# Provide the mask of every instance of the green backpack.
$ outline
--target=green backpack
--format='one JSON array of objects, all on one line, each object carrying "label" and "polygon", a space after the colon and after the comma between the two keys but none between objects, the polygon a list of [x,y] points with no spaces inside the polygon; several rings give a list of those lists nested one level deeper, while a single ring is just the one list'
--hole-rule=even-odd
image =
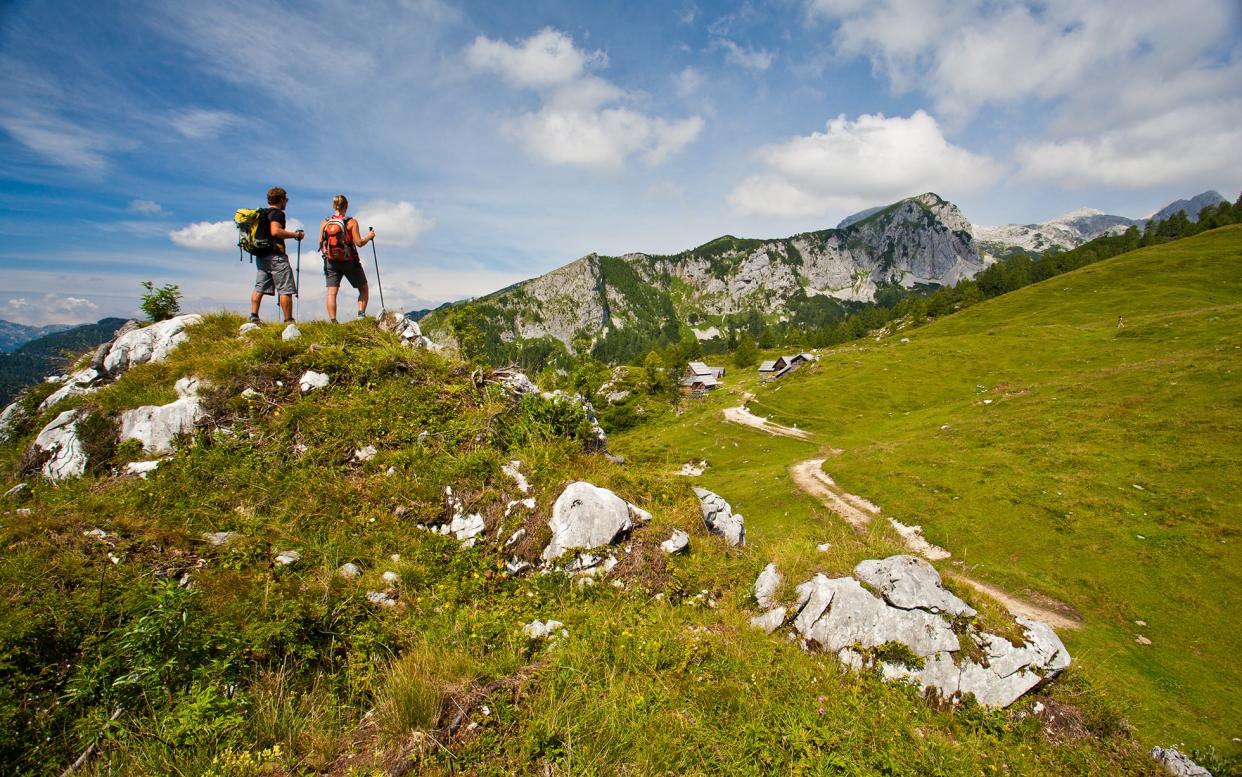
[{"label": "green backpack", "polygon": [[268,256],[274,248],[274,242],[271,237],[270,222],[267,217],[270,209],[266,208],[256,209],[244,209],[236,209],[234,221],[239,231],[239,261],[241,251],[245,251],[253,257]]}]

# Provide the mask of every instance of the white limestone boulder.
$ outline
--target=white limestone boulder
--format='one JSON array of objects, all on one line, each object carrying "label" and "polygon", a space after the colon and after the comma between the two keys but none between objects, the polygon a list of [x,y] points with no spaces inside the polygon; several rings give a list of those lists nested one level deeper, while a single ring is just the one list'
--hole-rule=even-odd
[{"label": "white limestone boulder", "polygon": [[[955,632],[952,618],[974,616],[973,608],[943,588],[939,575],[931,565],[915,556],[902,555],[859,563],[852,577],[830,579],[821,574],[798,586],[793,630],[807,644],[836,654],[855,669],[877,661],[886,678],[912,682],[924,689],[933,689],[946,700],[957,701],[969,695],[986,706],[1006,707],[1031,690],[1057,676],[1070,665],[1070,655],[1054,631],[1044,623],[1022,617],[1016,619],[1024,634],[1024,642],[1018,646],[999,636],[981,631],[969,620]],[[893,643],[904,645],[918,661],[908,664],[887,661],[867,651]],[[961,650],[964,643],[983,656],[977,661]],[[861,586],[859,579],[873,587],[878,595]]]},{"label": "white limestone boulder", "polygon": [[1167,748],[1154,747],[1151,752],[1152,757],[1156,760],[1174,777],[1212,777],[1211,773],[1180,752],[1175,748]]},{"label": "white limestone boulder", "polygon": [[973,617],[977,612],[955,595],[944,588],[940,577],[934,567],[924,559],[911,555],[897,555],[886,558],[861,561],[853,570],[854,578],[874,588],[891,606],[903,609],[923,609],[934,613],[945,612],[953,616]]},{"label": "white limestone boulder", "polygon": [[689,545],[689,535],[684,531],[679,529],[675,529],[669,539],[662,542],[660,546],[663,551],[670,555],[686,552]]},{"label": "white limestone boulder", "polygon": [[777,604],[776,593],[783,579],[774,563],[769,563],[761,572],[754,583],[754,596],[761,609],[768,610]]},{"label": "white limestone boulder", "polygon": [[704,522],[708,530],[723,537],[729,544],[735,546],[745,546],[745,527],[743,515],[733,513],[731,505],[718,494],[696,486],[694,491],[700,502]]},{"label": "white limestone boulder", "polygon": [[141,328],[133,329],[118,336],[111,346],[103,361],[104,370],[107,374],[115,376],[138,364],[163,361],[174,349],[188,337],[185,328],[201,322],[202,317],[196,313],[176,317]]},{"label": "white limestone boulder", "polygon": [[66,377],[61,387],[43,400],[39,407],[40,411],[48,409],[65,399],[93,392],[98,388],[94,385],[102,376],[99,371],[88,367]]},{"label": "white limestone boulder", "polygon": [[284,329],[281,336],[283,341],[290,341],[295,340],[301,337],[300,329],[297,327],[295,323],[290,323]]},{"label": "white limestone boulder", "polygon": [[77,423],[88,415],[81,410],[68,410],[61,413],[38,434],[33,443],[35,449],[48,457],[41,469],[43,476],[53,482],[80,476],[86,471],[87,457],[81,441],[77,434]]},{"label": "white limestone boulder", "polygon": [[135,475],[143,479],[147,478],[148,474],[156,470],[164,461],[158,459],[156,460],[131,462],[124,465],[122,472],[127,475]]},{"label": "white limestone boulder", "polygon": [[168,454],[173,451],[175,441],[179,436],[192,433],[197,424],[206,417],[206,412],[198,395],[200,381],[195,378],[183,378],[176,383],[175,390],[181,398],[169,404],[157,406],[144,406],[123,412],[120,419],[120,439],[125,440],[133,439],[140,442],[147,453]]},{"label": "white limestone boulder", "polygon": [[917,656],[928,656],[943,651],[957,651],[960,647],[959,640],[945,619],[922,610],[904,610],[891,607],[865,589],[853,578],[828,578],[821,574],[797,587],[799,602],[803,604],[793,626],[804,639],[832,653],[850,647],[876,648],[891,642],[899,642],[910,648]]},{"label": "white limestone boulder", "polygon": [[0,411],[0,442],[7,442],[13,437],[19,423],[26,418],[26,412],[20,398],[5,407],[3,411]]},{"label": "white limestone boulder", "polygon": [[545,561],[551,561],[574,549],[589,549],[611,544],[633,529],[630,507],[626,501],[611,491],[579,480],[567,486],[554,503],[549,525],[552,531],[552,539],[541,555]]},{"label": "white limestone boulder", "polygon": [[766,633],[771,634],[783,625],[786,617],[786,608],[782,606],[772,609],[760,615],[751,618],[749,622],[753,626],[762,630]]},{"label": "white limestone boulder", "polygon": [[568,632],[564,627],[564,623],[550,619],[546,622],[536,620],[526,624],[523,628],[523,634],[529,639],[534,640],[555,638],[559,629],[560,636],[567,636]]},{"label": "white limestone boulder", "polygon": [[299,380],[299,384],[301,393],[306,394],[312,391],[324,388],[330,383],[329,375],[311,370],[307,370]]}]

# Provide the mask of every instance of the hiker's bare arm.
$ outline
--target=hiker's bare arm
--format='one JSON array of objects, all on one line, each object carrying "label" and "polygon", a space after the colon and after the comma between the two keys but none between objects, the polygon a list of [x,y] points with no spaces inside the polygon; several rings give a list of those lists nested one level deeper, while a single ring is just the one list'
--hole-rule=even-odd
[{"label": "hiker's bare arm", "polygon": [[373,227],[369,230],[368,234],[364,237],[360,235],[360,228],[356,219],[351,219],[349,223],[352,237],[356,245],[362,246],[374,239],[375,233]]},{"label": "hiker's bare arm", "polygon": [[300,240],[304,237],[304,230],[290,231],[272,222],[271,227],[272,237],[280,239],[291,238]]}]

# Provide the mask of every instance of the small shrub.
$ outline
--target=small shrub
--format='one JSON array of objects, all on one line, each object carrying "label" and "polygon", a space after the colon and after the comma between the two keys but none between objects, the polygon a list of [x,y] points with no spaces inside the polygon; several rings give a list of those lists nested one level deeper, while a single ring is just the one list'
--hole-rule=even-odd
[{"label": "small shrub", "polygon": [[144,281],[140,284],[148,291],[141,296],[140,307],[152,323],[172,318],[180,313],[180,302],[182,295],[177,284],[168,284],[157,289],[152,281]]}]

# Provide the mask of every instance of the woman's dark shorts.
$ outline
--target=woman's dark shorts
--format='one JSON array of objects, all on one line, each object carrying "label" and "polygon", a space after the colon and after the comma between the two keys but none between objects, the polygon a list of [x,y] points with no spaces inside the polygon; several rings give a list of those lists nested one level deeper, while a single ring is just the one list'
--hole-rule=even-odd
[{"label": "woman's dark shorts", "polygon": [[343,277],[348,279],[353,288],[360,289],[367,286],[367,280],[360,261],[346,261],[342,262],[324,261],[326,287],[339,287]]}]

